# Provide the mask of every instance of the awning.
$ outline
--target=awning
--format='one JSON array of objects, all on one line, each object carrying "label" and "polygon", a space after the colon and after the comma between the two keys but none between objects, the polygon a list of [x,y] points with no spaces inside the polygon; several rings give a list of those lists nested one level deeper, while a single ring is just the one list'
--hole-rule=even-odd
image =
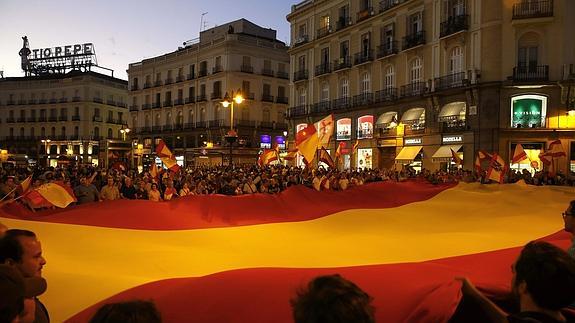
[{"label": "awning", "polygon": [[403,113],[401,120],[402,123],[416,123],[424,112],[426,110],[423,108],[413,108]]},{"label": "awning", "polygon": [[433,154],[432,159],[433,162],[450,162],[452,159],[452,155],[451,150],[455,151],[453,152],[458,152],[460,148],[461,149],[462,145],[443,145]]},{"label": "awning", "polygon": [[383,113],[377,120],[376,125],[380,125],[379,124],[387,126],[388,125],[392,122],[394,117],[397,118],[397,112],[385,112],[387,113]]},{"label": "awning", "polygon": [[439,114],[438,119],[439,122],[450,120],[459,119],[462,112],[465,113],[466,107],[466,103],[464,102],[457,102],[455,103],[450,103],[443,106]]},{"label": "awning", "polygon": [[400,164],[411,164],[415,158],[419,153],[421,150],[423,146],[407,146],[402,148],[402,149],[395,159],[395,163]]}]

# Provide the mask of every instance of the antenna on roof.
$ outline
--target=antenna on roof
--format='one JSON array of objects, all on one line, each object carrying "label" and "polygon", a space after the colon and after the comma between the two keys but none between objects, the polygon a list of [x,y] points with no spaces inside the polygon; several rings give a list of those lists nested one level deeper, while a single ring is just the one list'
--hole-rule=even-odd
[{"label": "antenna on roof", "polygon": [[201,14],[200,25],[200,32],[204,30],[205,30],[205,29],[207,22],[204,21],[204,16],[208,14],[208,12],[205,12]]}]

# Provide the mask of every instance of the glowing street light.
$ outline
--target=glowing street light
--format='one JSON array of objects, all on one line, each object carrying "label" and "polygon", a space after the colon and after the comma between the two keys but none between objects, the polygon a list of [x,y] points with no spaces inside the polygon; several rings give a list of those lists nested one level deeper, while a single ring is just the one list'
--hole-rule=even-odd
[{"label": "glowing street light", "polygon": [[240,104],[245,100],[239,89],[236,93],[232,91],[230,96],[226,91],[224,99],[221,103],[224,108],[230,107],[230,129],[228,133],[225,137],[226,141],[230,144],[230,154],[229,159],[232,166],[233,143],[237,140],[237,134],[234,130],[234,101],[236,104]]}]

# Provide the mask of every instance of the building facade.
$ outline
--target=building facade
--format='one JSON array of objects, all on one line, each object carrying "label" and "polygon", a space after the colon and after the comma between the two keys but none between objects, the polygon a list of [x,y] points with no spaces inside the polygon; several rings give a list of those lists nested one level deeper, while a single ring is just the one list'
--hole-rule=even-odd
[{"label": "building facade", "polygon": [[0,79],[0,147],[7,150],[10,155],[26,156],[29,160],[42,161],[41,164],[54,166],[71,163],[87,163],[97,165],[106,165],[111,159],[120,158],[130,151],[130,145],[123,149],[121,129],[127,127],[128,110],[127,105],[127,81],[94,72],[85,72],[73,71],[65,74],[53,74],[41,76],[11,77]]},{"label": "building facade", "polygon": [[348,148],[344,161],[344,167],[370,167],[388,168],[406,165],[434,170],[448,167],[451,163],[451,149],[463,158],[464,168],[472,169],[476,152],[481,149],[499,154],[509,161],[517,143],[521,143],[534,163],[528,161],[510,166],[514,168],[542,169],[538,156],[554,140],[560,139],[567,157],[559,159],[557,165],[562,172],[575,171],[575,67],[575,42],[569,31],[575,28],[575,2],[567,0],[384,0],[379,2],[367,0],[340,1],[308,0],[293,6],[287,18],[291,26],[290,64],[291,68],[290,107],[287,114],[290,130],[295,133],[305,123],[314,122],[333,112],[336,131],[329,149],[333,152],[340,143],[349,148],[358,139],[360,147],[355,154]]},{"label": "building facade", "polygon": [[222,102],[226,93],[241,91],[246,101],[234,105],[233,126],[238,135],[238,141],[235,145],[234,162],[255,162],[260,148],[272,146],[274,141],[282,141],[283,132],[287,130],[285,115],[288,105],[289,77],[289,58],[285,44],[276,39],[276,30],[262,28],[246,20],[242,19],[200,32],[199,39],[187,42],[176,51],[129,65],[130,121],[134,143],[142,145],[144,155],[150,154],[160,137],[166,142],[178,159],[183,159],[189,164],[209,163],[220,164],[230,156],[228,145],[224,139],[231,125],[231,108],[223,108]]}]

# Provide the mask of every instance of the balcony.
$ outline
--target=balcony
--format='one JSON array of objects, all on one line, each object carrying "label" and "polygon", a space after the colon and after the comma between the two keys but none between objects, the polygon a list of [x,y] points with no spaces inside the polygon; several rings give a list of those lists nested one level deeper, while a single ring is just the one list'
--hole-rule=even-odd
[{"label": "balcony", "polygon": [[308,113],[307,109],[307,105],[299,105],[301,106],[290,107],[287,111],[287,116],[291,118],[296,117],[302,116],[306,116]]},{"label": "balcony", "polygon": [[355,107],[359,107],[369,105],[373,103],[373,93],[361,93],[363,94],[355,95],[353,98],[353,106]]},{"label": "balcony", "polygon": [[223,71],[223,67],[220,65],[216,66],[215,65],[212,69],[212,74],[214,74],[219,73]]},{"label": "balcony", "polygon": [[393,87],[390,87],[385,89],[377,91],[375,97],[375,102],[383,102],[392,101],[396,99],[397,99],[397,88]]},{"label": "balcony", "polygon": [[345,56],[347,57],[341,57],[337,60],[334,61],[333,66],[333,70],[336,71],[344,69],[351,68],[351,57],[349,56]]},{"label": "balcony", "polygon": [[121,102],[117,102],[117,106],[123,108],[127,108],[127,103]]},{"label": "balcony", "polygon": [[139,90],[138,86],[139,85],[136,84],[132,85],[130,89],[131,91],[135,91]]},{"label": "balcony", "polygon": [[179,83],[179,82],[183,82],[185,79],[184,75],[178,75],[176,78],[176,82]]},{"label": "balcony", "polygon": [[173,126],[171,125],[165,125],[162,127],[162,131],[167,132],[171,131],[173,130]]},{"label": "balcony", "polygon": [[59,116],[58,120],[61,121],[67,122],[68,121],[68,117],[66,116]]},{"label": "balcony", "polygon": [[322,101],[324,102],[319,102],[312,105],[311,109],[311,113],[315,113],[313,114],[319,113],[323,113],[327,112],[331,110],[331,102],[329,101]]},{"label": "balcony", "polygon": [[549,81],[549,65],[543,65],[541,66],[518,66],[513,69],[513,82],[532,82]]},{"label": "balcony", "polygon": [[143,86],[143,89],[151,88],[152,87],[151,82],[145,82]]},{"label": "balcony", "polygon": [[300,36],[296,38],[293,44],[294,47],[296,47],[304,44],[308,42],[309,40],[309,36],[307,35],[300,35]]},{"label": "balcony", "polygon": [[244,99],[249,100],[255,100],[255,94],[253,92],[249,92],[246,90],[242,90],[243,96],[244,94]]},{"label": "balcony", "polygon": [[425,128],[426,130],[425,123],[420,123],[422,124],[407,124],[404,129],[405,136],[406,135],[418,135],[425,134]]},{"label": "balcony", "polygon": [[374,57],[374,52],[372,49],[368,49],[354,55],[354,65],[357,65],[367,63],[373,61]]},{"label": "balcony", "polygon": [[50,105],[51,104],[57,103],[57,99],[53,98],[52,97],[49,101]]},{"label": "balcony", "polygon": [[30,99],[29,101],[28,99],[28,104],[32,105],[37,103],[38,102],[34,99]]},{"label": "balcony", "polygon": [[384,0],[380,1],[380,12],[383,12],[388,10],[406,1],[404,0]]},{"label": "balcony", "polygon": [[249,65],[241,65],[240,70],[241,72],[248,73],[253,73],[253,66]]},{"label": "balcony", "polygon": [[198,77],[204,77],[208,75],[208,72],[207,67],[206,69],[202,69],[198,71]]},{"label": "balcony", "polygon": [[289,74],[287,72],[283,71],[278,71],[276,76],[277,78],[289,80]]},{"label": "balcony", "polygon": [[455,33],[466,30],[468,29],[469,19],[469,15],[459,15],[457,16],[451,16],[445,21],[440,24],[440,37],[442,38]]},{"label": "balcony", "polygon": [[331,26],[328,25],[328,26],[323,27],[317,30],[316,35],[316,39],[319,39],[328,35],[332,30]]},{"label": "balcony", "polygon": [[334,99],[332,102],[332,110],[346,110],[350,108],[351,108],[351,101],[349,97],[344,97],[342,98]]},{"label": "balcony", "polygon": [[163,103],[163,107],[171,107],[172,105],[172,100],[165,100]]},{"label": "balcony", "polygon": [[402,86],[401,85],[400,91],[401,97],[410,97],[417,96],[425,94],[427,90],[426,86],[426,82],[422,81],[418,81]]},{"label": "balcony", "polygon": [[15,123],[15,119],[12,117],[8,117],[6,120],[7,123]]},{"label": "balcony", "polygon": [[325,74],[331,73],[332,70],[331,65],[329,62],[322,62],[321,64],[316,66],[315,69],[315,76],[319,76]]},{"label": "balcony", "polygon": [[211,93],[211,100],[222,99],[222,93],[220,92],[215,92]]},{"label": "balcony", "polygon": [[293,81],[295,82],[303,80],[307,80],[309,77],[309,75],[308,70],[298,70],[300,71],[296,71],[293,76]]},{"label": "balcony", "polygon": [[80,115],[73,115],[72,117],[72,121],[79,121],[81,120]]},{"label": "balcony", "polygon": [[159,87],[157,86],[162,86],[163,84],[163,82],[161,80],[157,80],[154,82],[154,86]]},{"label": "balcony", "polygon": [[202,95],[198,95],[196,98],[196,102],[202,102],[207,101],[207,99],[206,94],[200,94]]},{"label": "balcony", "polygon": [[191,129],[195,128],[195,123],[191,122],[187,123],[185,123],[183,127],[185,128],[183,129]]},{"label": "balcony", "polygon": [[177,106],[178,105],[183,105],[184,101],[181,97],[180,99],[175,99],[173,102],[173,104]]},{"label": "balcony", "polygon": [[110,118],[107,118],[106,122],[110,124],[115,124],[117,123],[115,119],[108,117]]},{"label": "balcony", "polygon": [[38,122],[46,122],[47,120],[46,116],[40,116],[38,120]]},{"label": "balcony", "polygon": [[261,75],[265,76],[274,77],[274,72],[273,70],[264,68],[263,70],[262,68]]},{"label": "balcony", "polygon": [[151,132],[155,134],[157,134],[161,132],[162,130],[162,126],[152,126]]},{"label": "balcony", "polygon": [[27,122],[36,122],[36,117],[29,117],[28,119],[27,117]]},{"label": "balcony", "polygon": [[513,5],[513,13],[512,20],[521,19],[537,18],[546,17],[553,17],[553,0],[541,0],[539,1],[521,1]]},{"label": "balcony", "polygon": [[116,106],[116,102],[112,100],[107,100],[106,103],[107,105]]},{"label": "balcony", "polygon": [[165,80],[164,84],[167,85],[174,83],[174,79],[170,77],[169,77]]},{"label": "balcony", "polygon": [[209,123],[209,127],[212,128],[222,127],[224,124],[224,120],[218,119],[220,120],[210,120]]},{"label": "balcony", "polygon": [[68,102],[68,98],[60,98],[59,101],[59,103],[67,103]]},{"label": "balcony", "polygon": [[435,91],[443,90],[452,88],[456,88],[470,85],[466,77],[466,72],[458,72],[460,73],[455,73],[447,75],[442,77],[436,78],[434,80]]},{"label": "balcony", "polygon": [[396,137],[397,135],[397,127],[389,128],[389,125],[382,124],[378,124],[376,125],[375,126],[375,130],[377,137]]},{"label": "balcony", "polygon": [[47,102],[47,100],[45,99],[40,99],[39,102],[39,104],[46,104]]},{"label": "balcony", "polygon": [[147,126],[143,127],[142,127],[140,131],[142,132],[140,133],[151,133],[151,127]]},{"label": "balcony", "polygon": [[20,123],[24,123],[26,122],[26,118],[25,117],[21,117],[17,119],[17,122]]},{"label": "balcony", "polygon": [[193,80],[195,78],[195,74],[190,73],[192,74],[187,74],[187,80]]},{"label": "balcony", "polygon": [[191,96],[185,99],[185,104],[195,103],[195,96]]},{"label": "balcony", "polygon": [[72,98],[72,102],[79,102],[81,101],[81,97],[77,96],[76,96]]},{"label": "balcony", "polygon": [[241,120],[241,119],[237,121],[236,126],[249,127],[255,127],[255,120]]},{"label": "balcony", "polygon": [[336,22],[336,31],[342,30],[343,29],[347,27],[352,25],[352,21],[351,17],[347,16],[348,17],[339,17],[337,21]]},{"label": "balcony", "polygon": [[276,103],[281,104],[288,104],[288,97],[282,96],[277,96],[276,99]]},{"label": "balcony", "polygon": [[262,94],[262,96],[261,101],[264,102],[272,102],[273,104],[274,100],[274,96],[273,96],[269,94]]},{"label": "balcony", "polygon": [[355,21],[359,22],[362,21],[371,17],[375,14],[374,8],[373,7],[369,7],[362,10],[357,13],[357,20]]},{"label": "balcony", "polygon": [[425,31],[421,30],[423,31],[418,31],[404,37],[403,38],[403,45],[402,50],[406,50],[417,46],[425,44]]},{"label": "balcony", "polygon": [[16,102],[12,100],[8,100],[6,104],[7,105],[15,105]]},{"label": "balcony", "polygon": [[49,122],[57,122],[58,120],[57,116],[50,116],[48,119]]},{"label": "balcony", "polygon": [[147,103],[148,104],[142,104],[142,110],[147,110],[151,109],[151,104]]},{"label": "balcony", "polygon": [[103,104],[103,99],[99,98],[93,98],[93,102]]},{"label": "balcony", "polygon": [[395,41],[390,41],[378,46],[377,47],[377,57],[378,59],[397,54],[398,52],[398,42],[394,40]]},{"label": "balcony", "polygon": [[161,106],[160,102],[155,102],[154,104],[153,102],[151,108],[154,109],[162,108],[161,107]]}]

